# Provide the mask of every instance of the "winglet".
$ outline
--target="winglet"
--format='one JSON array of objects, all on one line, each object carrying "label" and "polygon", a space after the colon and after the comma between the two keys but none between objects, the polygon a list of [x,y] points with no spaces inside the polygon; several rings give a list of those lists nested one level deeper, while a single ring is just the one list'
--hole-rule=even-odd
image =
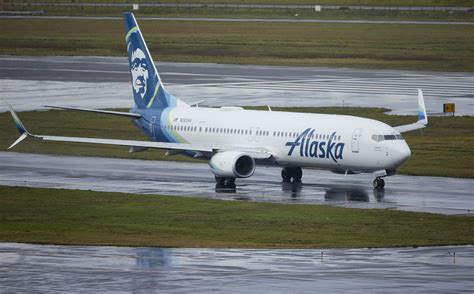
[{"label": "winglet", "polygon": [[9,105],[9,109],[16,126],[16,127],[20,133],[20,137],[7,149],[11,149],[22,141],[29,136],[32,136],[26,129],[22,122],[21,121],[18,116],[13,109],[11,105]]},{"label": "winglet", "polygon": [[429,124],[428,123],[428,119],[426,111],[426,109],[424,101],[423,93],[421,89],[418,89],[418,123],[425,125]]}]

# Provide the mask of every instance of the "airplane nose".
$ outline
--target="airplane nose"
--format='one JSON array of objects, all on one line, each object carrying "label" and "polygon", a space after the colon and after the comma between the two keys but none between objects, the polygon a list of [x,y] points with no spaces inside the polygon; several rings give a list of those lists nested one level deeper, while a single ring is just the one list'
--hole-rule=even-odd
[{"label": "airplane nose", "polygon": [[411,152],[410,148],[405,140],[403,140],[399,147],[397,151],[398,151],[396,157],[397,162],[397,166],[399,166],[401,165],[410,158],[411,154]]},{"label": "airplane nose", "polygon": [[401,141],[392,153],[392,157],[394,165],[395,166],[397,167],[401,165],[409,159],[411,155],[411,151],[408,145],[405,141]]}]

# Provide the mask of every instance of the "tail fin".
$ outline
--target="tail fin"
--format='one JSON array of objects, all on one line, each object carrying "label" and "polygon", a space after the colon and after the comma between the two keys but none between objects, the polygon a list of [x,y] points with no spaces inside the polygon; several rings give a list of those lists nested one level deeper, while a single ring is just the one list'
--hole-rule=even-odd
[{"label": "tail fin", "polygon": [[128,54],[128,58],[131,74],[132,88],[135,104],[137,108],[157,108],[174,107],[184,103],[180,101],[166,91],[162,83],[158,72],[151,56],[133,13],[124,13],[124,27],[126,35],[125,37]]}]

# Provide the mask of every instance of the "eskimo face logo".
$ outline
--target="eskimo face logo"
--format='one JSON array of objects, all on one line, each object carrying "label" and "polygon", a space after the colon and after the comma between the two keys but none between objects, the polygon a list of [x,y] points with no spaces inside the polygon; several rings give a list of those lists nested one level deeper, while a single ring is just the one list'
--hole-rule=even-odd
[{"label": "eskimo face logo", "polygon": [[143,99],[147,91],[147,84],[149,75],[148,72],[148,67],[146,63],[146,57],[143,51],[139,48],[132,52],[130,61],[131,67],[131,71],[134,91],[136,94],[140,94],[141,98]]},{"label": "eskimo face logo", "polygon": [[298,152],[301,157],[318,158],[331,158],[335,163],[339,159],[343,159],[343,152],[345,144],[341,142],[337,143],[335,142],[336,132],[333,132],[330,136],[329,140],[322,140],[318,141],[312,140],[315,129],[307,128],[301,133],[295,141],[290,141],[286,143],[286,146],[289,146],[288,156],[291,156],[295,150],[299,148],[299,152]]}]

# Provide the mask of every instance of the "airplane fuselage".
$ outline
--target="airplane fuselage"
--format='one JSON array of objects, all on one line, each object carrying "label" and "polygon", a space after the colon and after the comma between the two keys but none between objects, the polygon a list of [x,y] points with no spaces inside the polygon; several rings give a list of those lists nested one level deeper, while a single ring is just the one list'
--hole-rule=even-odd
[{"label": "airplane fuselage", "polygon": [[[372,172],[380,170],[393,171],[410,157],[410,149],[398,132],[386,124],[375,120],[351,116],[337,115],[297,113],[269,111],[245,110],[239,107],[207,108],[185,107],[170,107],[158,110],[131,109],[143,117],[139,120],[134,120],[137,127],[153,141],[196,144],[212,144],[221,150],[238,148],[244,150],[264,149],[273,155],[271,160],[257,161],[260,165],[272,165],[327,169],[340,173],[353,172]],[[195,152],[185,152],[190,156],[196,156]],[[201,158],[209,159],[205,155]]]}]

